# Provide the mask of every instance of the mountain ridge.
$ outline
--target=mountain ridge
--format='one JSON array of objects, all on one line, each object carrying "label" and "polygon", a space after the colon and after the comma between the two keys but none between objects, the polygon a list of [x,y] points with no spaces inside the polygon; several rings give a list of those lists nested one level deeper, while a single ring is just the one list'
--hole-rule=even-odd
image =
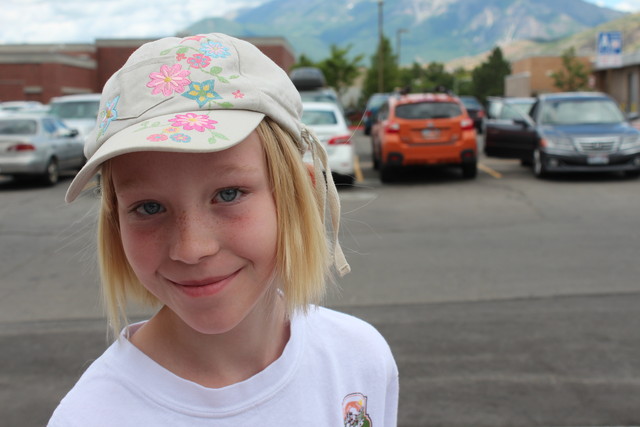
[{"label": "mountain ridge", "polygon": [[[535,40],[546,43],[557,41],[622,17],[628,14],[597,6],[581,0],[450,0],[385,0],[383,9],[384,33],[396,50],[398,33],[402,30],[400,50],[402,64],[438,62],[445,62],[464,57],[472,57],[490,50],[497,45],[506,45],[524,40]],[[184,29],[187,33],[223,32],[240,37],[255,36],[283,36],[292,44],[298,57],[302,54],[314,60],[320,60],[329,56],[329,45],[352,46],[351,55],[365,54],[364,66],[377,47],[378,33],[378,4],[370,0],[271,0],[258,6],[237,11],[233,17],[204,18]]]}]

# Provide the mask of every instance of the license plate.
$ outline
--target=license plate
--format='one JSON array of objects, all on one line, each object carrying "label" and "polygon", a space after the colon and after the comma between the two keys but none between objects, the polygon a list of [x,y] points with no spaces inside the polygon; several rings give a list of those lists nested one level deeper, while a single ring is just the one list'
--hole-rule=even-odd
[{"label": "license plate", "polygon": [[590,156],[586,159],[588,164],[597,165],[608,164],[609,162],[609,157],[605,155],[593,155],[595,156]]},{"label": "license plate", "polygon": [[440,135],[440,130],[438,129],[425,129],[423,130],[422,131],[422,136],[426,139],[431,139],[438,138]]}]

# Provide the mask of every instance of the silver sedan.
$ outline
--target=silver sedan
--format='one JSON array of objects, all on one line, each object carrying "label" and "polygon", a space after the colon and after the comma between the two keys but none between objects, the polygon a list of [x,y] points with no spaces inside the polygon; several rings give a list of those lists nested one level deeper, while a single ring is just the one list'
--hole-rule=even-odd
[{"label": "silver sedan", "polygon": [[78,131],[69,128],[61,121],[55,117],[19,113],[0,116],[0,174],[13,176],[17,178],[29,176],[36,177],[43,183],[47,185],[57,184],[61,170],[77,170],[84,164],[83,143],[78,137]]}]

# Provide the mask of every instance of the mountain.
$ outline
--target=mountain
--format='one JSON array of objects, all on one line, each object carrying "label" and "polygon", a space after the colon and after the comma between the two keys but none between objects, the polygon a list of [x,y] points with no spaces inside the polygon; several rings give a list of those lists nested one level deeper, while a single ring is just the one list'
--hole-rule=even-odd
[{"label": "mountain", "polygon": [[[640,50],[640,12],[632,15],[627,14],[620,18],[576,33],[560,39],[546,42],[527,40],[521,40],[501,45],[501,49],[506,59],[512,61],[534,55],[542,55],[555,56],[560,55],[570,47],[574,47],[577,55],[590,57],[595,59],[596,51],[596,40],[598,32],[613,31],[621,31],[623,40],[623,53],[630,53]],[[485,61],[491,52],[487,51],[477,55],[461,57],[447,62],[447,69],[452,70],[459,67],[470,69]]]},{"label": "mountain", "polygon": [[[400,50],[402,63],[408,64],[414,61],[425,63],[436,61],[445,62],[459,57],[476,55],[489,50],[498,44],[505,44],[520,40],[550,41],[560,39],[624,16],[624,13],[601,7],[579,0],[384,0],[382,13],[384,33],[396,49],[398,33],[402,29]],[[379,8],[376,0],[270,0],[256,7],[238,11],[232,18],[205,18],[184,29],[188,33],[223,32],[237,36],[283,36],[291,43],[297,56],[304,54],[314,60],[320,60],[329,56],[329,46],[333,43],[342,47],[352,44],[352,54],[364,53],[366,65],[377,46]]]}]

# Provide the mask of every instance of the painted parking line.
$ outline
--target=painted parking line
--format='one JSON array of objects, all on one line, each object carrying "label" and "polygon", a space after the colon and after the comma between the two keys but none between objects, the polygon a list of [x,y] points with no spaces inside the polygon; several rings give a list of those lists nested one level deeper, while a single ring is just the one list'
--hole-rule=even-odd
[{"label": "painted parking line", "polygon": [[359,157],[356,155],[354,158],[354,169],[356,181],[360,183],[364,181],[364,177],[360,166]]},{"label": "painted parking line", "polygon": [[478,163],[478,168],[482,171],[486,173],[496,179],[501,179],[503,175],[499,172],[481,163]]}]

